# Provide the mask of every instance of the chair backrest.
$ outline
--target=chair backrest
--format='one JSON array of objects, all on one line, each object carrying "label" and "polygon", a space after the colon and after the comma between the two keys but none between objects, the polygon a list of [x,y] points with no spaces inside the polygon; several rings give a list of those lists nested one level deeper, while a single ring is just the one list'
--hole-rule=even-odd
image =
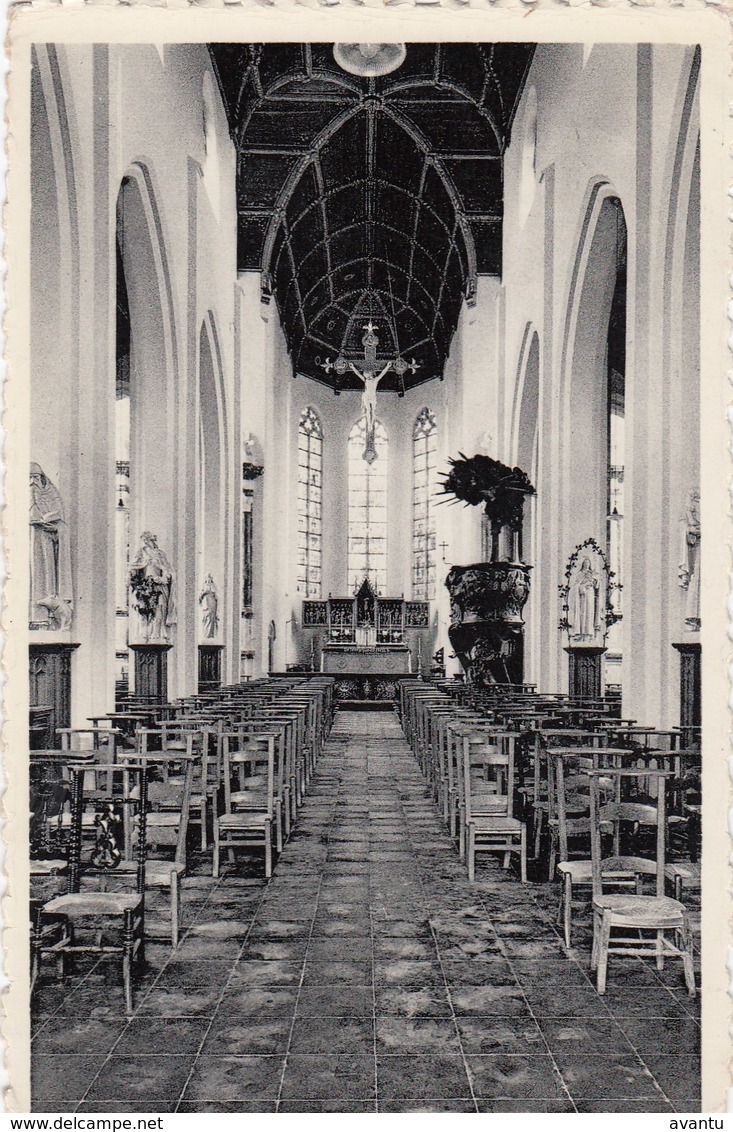
[{"label": "chair backrest", "polygon": [[[666,837],[666,781],[671,773],[661,769],[653,770],[646,768],[613,767],[589,772],[591,783],[591,852],[594,896],[602,893],[603,862],[601,837],[602,827],[612,823],[614,834],[614,852],[618,855],[622,824],[644,825],[656,828],[655,857],[643,859],[655,866],[656,894],[661,897],[665,893]],[[656,800],[651,804],[624,800],[620,797],[624,780],[628,782],[641,779],[655,779]],[[604,778],[618,779],[617,800],[601,805],[601,785]]]},{"label": "chair backrest", "polygon": [[275,735],[262,733],[246,736],[236,733],[223,733],[222,770],[224,793],[225,812],[232,812],[232,779],[236,777],[235,792],[239,794],[251,794],[252,805],[267,812],[268,816],[272,817],[274,805]]},{"label": "chair backrest", "polygon": [[[572,755],[550,752],[552,772],[550,782],[549,815],[551,820],[557,820],[558,838],[558,858],[561,862],[569,860],[568,835],[578,836],[587,833],[589,844],[591,832],[591,791],[593,759],[582,754],[583,748],[578,748],[578,753]],[[605,803],[609,797],[613,797],[620,786],[620,780],[602,776],[596,780],[599,784],[601,802]]]},{"label": "chair backrest", "polygon": [[[129,865],[133,866],[137,892],[143,895],[145,887],[147,800],[148,771],[145,765],[110,764],[97,764],[96,769],[106,772],[112,780],[112,789],[103,791],[83,788],[79,791],[72,787],[72,814],[69,849],[69,893],[80,892],[83,877],[102,878],[103,883],[115,876],[129,878]],[[94,807],[94,844],[84,843],[82,837],[82,813]],[[72,777],[81,773],[72,768]]]},{"label": "chair backrest", "polygon": [[236,735],[240,743],[265,735],[272,735],[275,741],[274,756],[274,781],[279,797],[282,792],[286,777],[291,773],[294,764],[296,747],[298,736],[298,724],[302,722],[302,716],[284,710],[279,713],[258,713],[258,718],[233,729],[229,735]]},{"label": "chair backrest", "polygon": [[481,813],[511,817],[513,813],[515,738],[500,732],[475,731],[463,736],[462,751],[462,765],[464,792],[465,820],[470,821],[472,816]]}]

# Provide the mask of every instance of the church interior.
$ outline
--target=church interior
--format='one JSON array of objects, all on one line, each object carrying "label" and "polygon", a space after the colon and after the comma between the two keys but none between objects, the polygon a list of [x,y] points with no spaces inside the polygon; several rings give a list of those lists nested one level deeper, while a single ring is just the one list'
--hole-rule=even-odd
[{"label": "church interior", "polygon": [[59,1112],[692,1112],[700,1110],[700,207],[699,48],[672,44],[322,43],[34,44],[31,83],[29,596],[32,1110]]}]

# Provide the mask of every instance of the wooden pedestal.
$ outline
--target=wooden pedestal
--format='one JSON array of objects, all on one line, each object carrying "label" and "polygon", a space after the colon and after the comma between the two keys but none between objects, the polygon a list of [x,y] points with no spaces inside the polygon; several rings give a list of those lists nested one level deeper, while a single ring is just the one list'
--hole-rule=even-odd
[{"label": "wooden pedestal", "polygon": [[[701,642],[675,642],[672,647],[680,653],[680,726],[684,736],[690,736],[692,731],[700,728],[701,724]],[[689,745],[683,737],[683,746]]]},{"label": "wooden pedestal", "polygon": [[150,643],[143,644],[132,644],[128,647],[135,653],[135,696],[151,701],[163,703],[167,702],[167,653],[173,646],[169,643]]},{"label": "wooden pedestal", "polygon": [[222,681],[222,656],[224,645],[220,644],[213,645],[199,645],[198,670],[198,691],[203,692],[220,688]]},{"label": "wooden pedestal", "polygon": [[605,647],[581,646],[572,646],[565,649],[569,658],[569,695],[573,698],[599,699],[602,694],[602,658],[606,651]]},{"label": "wooden pedestal", "polygon": [[41,642],[29,644],[29,683],[31,715],[34,707],[45,708],[44,719],[47,719],[47,729],[52,739],[52,746],[56,741],[56,728],[71,727],[71,654],[79,647],[79,643],[59,642]]}]

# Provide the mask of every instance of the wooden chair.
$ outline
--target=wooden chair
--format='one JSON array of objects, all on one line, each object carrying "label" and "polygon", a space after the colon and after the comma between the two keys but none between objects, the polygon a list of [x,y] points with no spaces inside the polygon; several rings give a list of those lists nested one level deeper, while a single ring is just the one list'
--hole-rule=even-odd
[{"label": "wooden chair", "polygon": [[[280,718],[272,714],[262,713],[262,717],[239,726],[233,731],[226,733],[230,753],[242,745],[253,742],[271,734],[274,738],[274,765],[272,794],[272,802],[274,821],[275,845],[278,854],[282,852],[284,841],[290,832],[292,821],[290,810],[291,793],[290,782],[286,780],[286,772],[291,764],[291,746],[293,718]],[[251,781],[246,782],[240,767],[239,776],[248,799],[255,787]],[[230,793],[230,798],[236,807],[239,801],[239,792]]]},{"label": "wooden chair", "polygon": [[[114,780],[113,792],[85,794],[84,800],[96,804],[96,840],[90,851],[82,851],[80,798],[72,799],[73,820],[69,850],[69,885],[67,893],[53,898],[37,909],[32,932],[31,984],[35,984],[43,958],[50,955],[56,960],[58,976],[63,978],[65,957],[79,953],[112,954],[121,956],[126,1015],[132,1014],[132,964],[144,954],[145,847],[147,799],[147,773],[144,767],[135,768],[113,765],[98,767],[107,771]],[[50,938],[47,929],[53,919],[60,925],[58,938]],[[132,850],[134,869],[126,868],[126,846]],[[83,780],[83,772],[77,772],[75,778]],[[132,779],[138,783],[134,790],[130,788]],[[137,836],[130,836],[134,822]],[[84,788],[76,786],[79,796]],[[119,880],[123,887],[114,887]]]},{"label": "wooden chair", "polygon": [[[688,995],[695,995],[695,985],[691,936],[687,914],[683,903],[665,896],[665,784],[670,772],[645,768],[614,767],[591,772],[591,837],[594,929],[591,968],[597,971],[597,987],[599,994],[605,994],[609,954],[655,957],[658,969],[662,971],[666,957],[676,956],[682,959]],[[656,826],[656,854],[654,859],[634,856],[613,858],[619,865],[654,880],[655,894],[608,894],[603,891],[603,873],[609,866],[609,859],[602,856],[601,836],[602,823],[613,823],[615,844],[619,843],[621,824],[626,823]],[[620,801],[601,806],[600,780],[604,775],[630,780],[653,776],[658,780],[654,805]]]},{"label": "wooden chair", "polygon": [[[575,887],[592,887],[592,861],[590,855],[590,772],[593,760],[584,756],[581,747],[571,754],[569,750],[557,750],[550,753],[554,772],[552,777],[556,816],[550,818],[551,860],[554,872],[554,850],[558,857],[556,868],[562,884],[558,918],[563,923],[565,946],[570,949],[572,942],[572,912]],[[603,884],[638,891],[640,882],[639,875],[611,858],[603,865]],[[606,793],[611,789],[611,798],[619,784],[606,777],[600,780],[601,791]],[[580,856],[571,857],[571,842],[581,842]],[[613,827],[606,824],[604,832],[613,832]]]},{"label": "wooden chair", "polygon": [[526,825],[513,816],[515,735],[503,733],[492,734],[476,733],[463,737],[464,812],[466,851],[469,882],[475,880],[475,857],[478,852],[502,852],[504,857],[504,867],[508,869],[511,853],[519,853],[521,878],[524,884],[527,880],[527,850]]},{"label": "wooden chair", "polygon": [[[172,948],[177,948],[180,934],[180,886],[187,867],[187,851],[186,844],[193,787],[193,781],[197,758],[193,750],[193,738],[191,735],[186,752],[173,751],[149,752],[145,754],[129,753],[124,756],[125,765],[141,765],[159,771],[157,779],[149,777],[147,792],[148,806],[146,818],[146,888],[166,890],[170,893],[170,935]],[[175,772],[180,770],[183,774],[180,778]],[[133,834],[138,826],[134,823]]]},{"label": "wooden chair", "polygon": [[[214,814],[213,877],[219,876],[221,850],[228,849],[231,859],[235,848],[264,848],[265,862],[265,875],[268,879],[272,874],[272,840],[274,811],[275,736],[271,734],[252,736],[235,747],[236,737],[226,733],[223,737],[222,767],[223,789],[223,812]],[[238,789],[232,790],[232,778],[236,773]]]}]

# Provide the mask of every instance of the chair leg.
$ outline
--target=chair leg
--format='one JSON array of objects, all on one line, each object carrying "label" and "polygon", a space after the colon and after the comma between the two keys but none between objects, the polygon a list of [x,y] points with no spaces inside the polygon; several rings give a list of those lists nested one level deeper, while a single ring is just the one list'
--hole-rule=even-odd
[{"label": "chair leg", "polygon": [[656,966],[658,971],[663,971],[664,967],[664,933],[662,930],[658,930],[656,934]]},{"label": "chair leg", "polygon": [[542,811],[537,807],[534,811],[534,843],[533,858],[538,859],[540,854],[542,827]]},{"label": "chair leg", "polygon": [[526,825],[522,823],[520,838],[520,874],[522,883],[527,884],[527,834]]},{"label": "chair leg", "polygon": [[601,921],[601,925],[598,954],[597,985],[598,994],[605,994],[608,962],[608,952],[610,941],[610,920],[604,915]]},{"label": "chair leg", "polygon": [[173,950],[177,948],[179,940],[179,876],[176,871],[172,871],[170,879],[171,907],[171,939]]},{"label": "chair leg", "polygon": [[202,801],[200,810],[201,832],[201,850],[206,852],[207,846],[207,810],[205,788],[204,786],[204,797]]},{"label": "chair leg", "polygon": [[39,974],[41,957],[41,942],[34,929],[32,944],[31,962],[30,983],[30,991],[33,992],[34,986]]},{"label": "chair leg", "polygon": [[280,806],[278,806],[276,817],[276,847],[278,854],[282,853],[283,847],[282,813]]},{"label": "chair leg", "polygon": [[572,911],[572,880],[569,874],[566,874],[563,879],[563,894],[562,903],[565,947],[571,949]]},{"label": "chair leg", "polygon": [[691,933],[689,927],[689,923],[686,916],[684,916],[683,926],[680,932],[680,937],[683,966],[688,994],[693,997],[696,993]]},{"label": "chair leg", "polygon": [[215,822],[214,835],[213,852],[212,875],[214,877],[218,877],[220,868],[219,839],[219,831]]},{"label": "chair leg", "polygon": [[272,833],[269,821],[265,823],[265,876],[269,879],[272,875]]},{"label": "chair leg", "polygon": [[475,832],[473,826],[470,826],[466,832],[466,839],[467,843],[465,851],[468,869],[468,878],[469,882],[473,882],[475,878]]},{"label": "chair leg", "polygon": [[548,865],[548,880],[552,881],[555,875],[557,863],[557,841],[551,831],[550,840],[550,845]]},{"label": "chair leg", "polygon": [[593,910],[593,935],[590,966],[592,970],[596,970],[598,966],[598,949],[601,927],[601,921],[600,914]]},{"label": "chair leg", "polygon": [[132,913],[128,912],[125,914],[124,929],[124,935],[122,967],[125,1004],[125,1011],[127,1016],[132,1015],[133,1011],[131,974],[131,968],[134,946]]}]

